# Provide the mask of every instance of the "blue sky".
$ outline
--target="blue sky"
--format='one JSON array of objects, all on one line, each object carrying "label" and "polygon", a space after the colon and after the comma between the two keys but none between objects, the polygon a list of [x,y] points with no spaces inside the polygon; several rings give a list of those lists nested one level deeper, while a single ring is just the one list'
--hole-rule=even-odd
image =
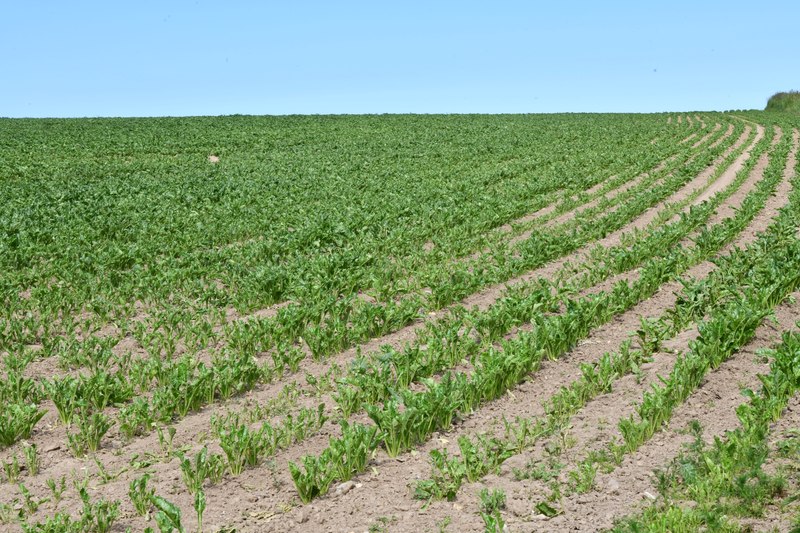
[{"label": "blue sky", "polygon": [[0,52],[3,56],[0,89],[0,117],[140,116],[241,114],[639,112],[764,108],[768,96],[779,90],[800,89],[800,2],[706,1],[549,1],[442,2],[266,1],[74,1],[6,1],[0,21]]}]

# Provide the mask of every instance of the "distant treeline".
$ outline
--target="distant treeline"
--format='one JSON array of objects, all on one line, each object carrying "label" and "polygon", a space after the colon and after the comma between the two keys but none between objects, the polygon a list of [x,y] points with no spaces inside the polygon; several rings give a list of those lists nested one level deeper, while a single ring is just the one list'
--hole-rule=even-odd
[{"label": "distant treeline", "polygon": [[800,112],[800,91],[790,91],[788,92],[779,92],[770,97],[765,110],[772,111],[783,111]]}]

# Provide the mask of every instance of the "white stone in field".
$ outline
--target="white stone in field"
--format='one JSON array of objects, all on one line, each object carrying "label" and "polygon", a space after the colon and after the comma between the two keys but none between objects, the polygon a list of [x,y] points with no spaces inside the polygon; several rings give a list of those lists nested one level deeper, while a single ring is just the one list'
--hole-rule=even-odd
[{"label": "white stone in field", "polygon": [[346,494],[356,486],[355,482],[351,481],[347,481],[338,485],[335,490],[334,496],[337,496]]}]

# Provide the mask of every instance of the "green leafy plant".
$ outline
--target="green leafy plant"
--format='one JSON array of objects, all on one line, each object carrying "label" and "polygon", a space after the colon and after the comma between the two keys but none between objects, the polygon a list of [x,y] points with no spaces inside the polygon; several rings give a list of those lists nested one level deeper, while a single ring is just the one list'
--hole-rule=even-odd
[{"label": "green leafy plant", "polygon": [[62,475],[62,476],[57,482],[54,478],[49,478],[46,480],[46,484],[52,496],[53,502],[57,505],[61,500],[66,489],[66,475]]},{"label": "green leafy plant", "polygon": [[12,445],[20,439],[29,437],[35,425],[47,413],[43,410],[41,410],[35,405],[10,403],[4,405],[1,413],[0,411],[0,447],[6,447]]},{"label": "green leafy plant", "polygon": [[148,517],[152,501],[152,498],[155,494],[155,489],[147,487],[147,483],[150,478],[150,474],[145,474],[130,482],[128,494],[135,510],[140,516]]},{"label": "green leafy plant", "polygon": [[113,426],[114,422],[109,420],[108,416],[102,413],[97,412],[89,415],[81,414],[79,419],[77,432],[73,433],[68,433],[68,445],[70,449],[76,457],[82,457],[89,452],[96,452],[100,447],[100,442],[107,432]]},{"label": "green leafy plant", "polygon": [[152,494],[149,498],[156,510],[155,519],[158,527],[161,533],[171,533],[174,531],[181,533],[185,532],[181,519],[181,509],[171,502],[160,496]]}]

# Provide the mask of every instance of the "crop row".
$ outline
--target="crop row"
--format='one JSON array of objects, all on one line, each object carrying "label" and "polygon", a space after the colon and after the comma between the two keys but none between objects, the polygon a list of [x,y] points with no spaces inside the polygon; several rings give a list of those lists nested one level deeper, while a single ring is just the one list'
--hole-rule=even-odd
[{"label": "crop row", "polygon": [[[772,423],[780,418],[790,399],[800,391],[800,334],[787,332],[783,334],[782,342],[768,354],[771,358],[770,373],[760,377],[762,386],[758,393],[747,391],[751,401],[742,404],[736,411],[740,427],[730,431],[721,439],[716,439],[711,446],[705,446],[700,428],[695,428],[696,440],[687,452],[680,455],[659,474],[659,487],[664,498],[657,504],[649,507],[639,515],[627,518],[615,527],[616,532],[649,531],[683,531],[716,528],[720,530],[736,530],[741,526],[734,517],[763,516],[767,508],[779,501],[785,489],[786,479],[764,467],[770,455],[768,441]],[[789,440],[787,444],[787,454],[796,453],[797,444]],[[796,515],[793,521],[794,529],[800,524],[800,515]],[[791,496],[779,505],[791,503],[797,496]],[[680,504],[687,501],[692,502],[691,506]]]}]

